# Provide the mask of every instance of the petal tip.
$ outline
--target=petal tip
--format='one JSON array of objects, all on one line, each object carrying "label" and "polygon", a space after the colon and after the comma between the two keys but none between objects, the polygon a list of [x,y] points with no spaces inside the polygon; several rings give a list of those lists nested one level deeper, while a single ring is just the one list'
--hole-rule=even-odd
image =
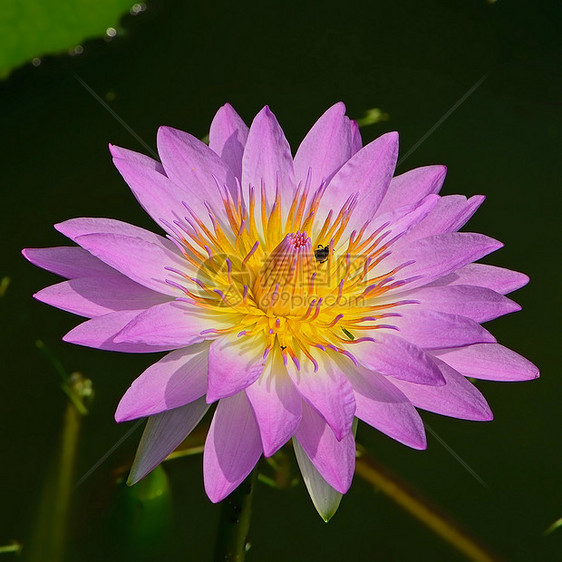
[{"label": "petal tip", "polygon": [[530,380],[534,380],[540,378],[540,372],[538,368],[538,367],[533,364],[532,363],[532,367],[530,375]]},{"label": "petal tip", "polygon": [[136,484],[140,479],[141,478],[135,477],[134,477],[130,474],[126,482],[126,484],[129,488],[130,487]]},{"label": "petal tip", "polygon": [[519,288],[523,288],[522,287],[527,285],[530,281],[530,277],[523,273],[519,273]]},{"label": "petal tip", "polygon": [[120,343],[124,343],[128,342],[130,343],[134,343],[134,338],[132,339],[130,334],[126,331],[126,327],[114,336],[113,341],[118,344]]},{"label": "petal tip", "polygon": [[45,302],[43,298],[43,292],[46,290],[44,289],[41,290],[37,292],[32,295],[32,298],[40,302]]},{"label": "petal tip", "polygon": [[73,330],[70,331],[62,337],[62,341],[64,341],[66,343],[70,343],[80,345],[80,341],[75,338],[74,338],[72,334]]},{"label": "petal tip", "polygon": [[324,522],[327,523],[330,521],[335,514],[337,510],[338,509],[334,510],[331,510],[327,512],[318,512]]},{"label": "petal tip", "polygon": [[72,226],[76,219],[67,219],[67,220],[57,223],[53,225],[56,230],[68,238],[72,238]]},{"label": "petal tip", "polygon": [[205,492],[210,501],[215,504],[220,502],[228,496],[235,487],[227,486],[217,486],[215,482],[208,482],[204,476],[204,486]]},{"label": "petal tip", "polygon": [[335,103],[326,111],[341,114],[339,115],[344,116],[346,112],[346,107],[344,102],[343,101],[339,101]]},{"label": "petal tip", "polygon": [[269,106],[270,105],[265,105],[256,116],[256,119],[259,115],[259,117],[264,116],[268,118],[274,117],[274,115]]},{"label": "petal tip", "polygon": [[206,402],[209,405],[219,400],[221,396],[215,396],[215,394],[213,390],[208,388],[205,396]]},{"label": "petal tip", "polygon": [[166,139],[168,139],[173,136],[175,136],[176,131],[174,128],[167,126],[163,125],[158,127],[157,132],[157,144],[162,140],[166,141]]},{"label": "petal tip", "polygon": [[422,429],[420,433],[413,439],[412,439],[406,444],[413,449],[422,451],[427,449],[427,438],[424,430]]},{"label": "petal tip", "polygon": [[131,411],[130,406],[125,402],[125,395],[119,403],[114,414],[114,418],[117,423],[121,423],[129,421],[140,416],[135,416]]}]

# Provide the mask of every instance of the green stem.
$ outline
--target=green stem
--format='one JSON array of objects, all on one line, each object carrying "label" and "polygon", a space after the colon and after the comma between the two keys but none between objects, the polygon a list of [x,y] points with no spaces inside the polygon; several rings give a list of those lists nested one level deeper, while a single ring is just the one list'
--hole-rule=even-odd
[{"label": "green stem", "polygon": [[254,485],[256,480],[257,470],[255,470],[226,498],[221,503],[221,513],[214,559],[215,562],[244,562],[251,516],[251,504]]}]

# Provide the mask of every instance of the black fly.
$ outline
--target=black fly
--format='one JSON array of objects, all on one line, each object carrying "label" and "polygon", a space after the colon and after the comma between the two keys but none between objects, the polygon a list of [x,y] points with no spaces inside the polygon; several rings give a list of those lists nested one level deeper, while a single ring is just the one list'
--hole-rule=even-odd
[{"label": "black fly", "polygon": [[319,244],[316,250],[314,250],[314,255],[316,259],[320,264],[325,263],[328,259],[330,250],[329,246],[324,246],[320,244]]}]

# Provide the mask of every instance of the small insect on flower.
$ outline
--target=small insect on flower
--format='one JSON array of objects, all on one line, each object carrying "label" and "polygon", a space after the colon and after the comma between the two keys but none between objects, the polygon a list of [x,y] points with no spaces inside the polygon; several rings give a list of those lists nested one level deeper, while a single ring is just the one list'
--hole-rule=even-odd
[{"label": "small insect on flower", "polygon": [[160,127],[157,140],[160,162],[127,149],[110,146],[113,161],[137,199],[166,237],[114,219],[74,218],[55,226],[78,246],[23,250],[28,261],[68,279],[36,293],[37,299],[87,318],[63,337],[65,341],[94,348],[131,353],[169,352],[132,382],[114,414],[117,422],[149,418],[128,481],[135,484],[171,453],[197,425],[213,402],[216,406],[203,451],[204,490],[214,503],[223,499],[243,481],[263,455],[269,457],[291,441],[305,484],[320,515],[328,521],[351,484],[355,463],[355,430],[358,419],[413,449],[426,448],[424,424],[416,408],[467,420],[492,420],[490,407],[471,379],[510,381],[536,379],[539,370],[527,360],[499,344],[481,324],[521,308],[505,295],[528,283],[525,274],[475,262],[503,245],[482,234],[459,232],[484,200],[483,196],[438,195],[445,178],[445,166],[423,166],[393,178],[398,152],[398,134],[388,132],[363,147],[357,124],[346,117],[344,104],[338,102],[319,118],[293,155],[275,115],[266,106],[248,126],[229,104],[220,108],[211,124],[208,146],[191,135],[169,127]]},{"label": "small insect on flower", "polygon": [[314,255],[317,261],[321,264],[325,263],[328,260],[330,251],[330,247],[328,246],[323,246],[322,244],[318,244],[317,248],[318,249],[314,250]]}]

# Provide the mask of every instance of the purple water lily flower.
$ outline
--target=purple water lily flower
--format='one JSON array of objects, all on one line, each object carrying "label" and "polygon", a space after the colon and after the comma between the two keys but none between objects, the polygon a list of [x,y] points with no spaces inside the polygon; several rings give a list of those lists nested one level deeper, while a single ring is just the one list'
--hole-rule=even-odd
[{"label": "purple water lily flower", "polygon": [[69,279],[37,292],[36,299],[89,319],[70,331],[63,340],[88,347],[134,353],[169,352],[134,381],[119,403],[115,417],[118,422],[149,417],[130,475],[132,484],[146,475],[185,439],[213,403],[217,403],[206,440],[203,461],[205,489],[211,501],[218,502],[234,490],[255,466],[261,455],[271,456],[291,439],[306,486],[320,515],[329,520],[352,481],[355,458],[354,424],[358,418],[410,448],[425,449],[424,426],[416,408],[467,420],[490,420],[493,416],[483,396],[466,378],[517,381],[537,378],[538,370],[529,361],[501,345],[480,324],[521,308],[504,295],[528,283],[524,274],[474,262],[501,247],[500,242],[480,234],[459,232],[485,198],[438,195],[447,171],[443,166],[427,166],[393,177],[398,151],[398,134],[388,133],[363,147],[357,124],[346,117],[344,105],[340,102],[327,110],[313,126],[293,156],[281,127],[268,107],[259,112],[249,129],[229,104],[219,109],[211,125],[208,146],[187,133],[165,126],[158,130],[158,149],[161,163],[136,152],[110,145],[113,161],[143,208],[166,233],[165,237],[113,219],[76,218],[55,227],[79,246],[23,250],[28,261]]}]

